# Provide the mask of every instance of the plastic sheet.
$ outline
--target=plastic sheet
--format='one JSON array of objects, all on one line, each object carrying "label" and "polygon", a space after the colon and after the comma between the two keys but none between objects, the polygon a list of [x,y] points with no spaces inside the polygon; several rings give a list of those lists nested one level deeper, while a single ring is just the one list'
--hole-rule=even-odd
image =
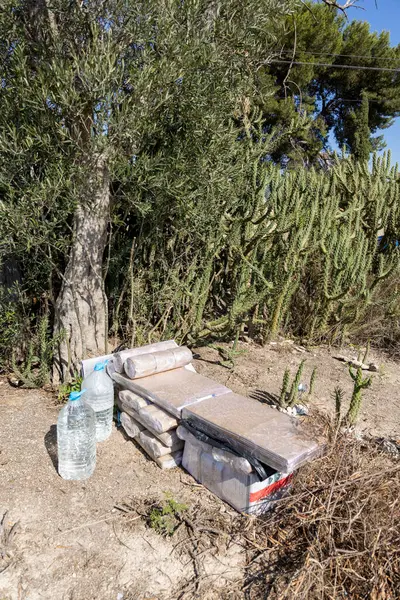
[{"label": "plastic sheet", "polygon": [[211,444],[209,444],[197,438],[183,426],[181,424],[176,431],[179,438],[185,441],[188,441],[193,444],[202,449],[203,452],[211,453],[214,459],[218,462],[222,462],[230,465],[234,469],[243,473],[248,474],[253,471],[252,465],[243,457],[237,456],[228,451],[215,447]]},{"label": "plastic sheet", "polygon": [[198,429],[194,428],[187,420],[182,420],[181,423],[197,440],[200,440],[212,446],[212,447],[227,451],[228,453],[247,460],[261,479],[265,479],[268,475],[267,473],[268,467],[262,463],[248,452],[242,451],[240,455],[227,440],[222,442]]},{"label": "plastic sheet", "polygon": [[114,357],[113,353],[108,355],[104,355],[96,357],[85,359],[81,361],[81,373],[84,379],[94,370],[94,366],[98,363],[112,360]]},{"label": "plastic sheet", "polygon": [[155,432],[163,433],[176,428],[178,424],[176,419],[168,413],[159,407],[153,404],[149,404],[149,405],[142,408],[138,411],[140,416],[145,424],[148,424]]},{"label": "plastic sheet", "polygon": [[106,366],[106,370],[109,376],[112,377],[112,376],[115,371],[114,359],[112,358],[107,362]]},{"label": "plastic sheet", "polygon": [[171,447],[166,446],[157,438],[148,431],[144,430],[139,434],[139,442],[142,447],[150,457],[154,460],[159,457],[172,453],[183,448],[183,443],[180,439]]},{"label": "plastic sheet", "polygon": [[113,355],[115,369],[117,373],[123,373],[125,360],[129,357],[133,357],[142,355],[148,353],[160,351],[178,347],[177,343],[173,340],[164,341],[135,348],[123,350]]},{"label": "plastic sheet", "polygon": [[154,374],[163,372],[187,365],[191,362],[193,357],[191,352],[187,347],[183,346],[161,351],[148,353],[134,357],[128,357],[124,363],[124,370],[127,376],[131,379],[135,379],[145,377]]},{"label": "plastic sheet", "polygon": [[170,430],[166,432],[162,433],[157,432],[150,427],[144,420],[139,413],[135,411],[119,399],[117,399],[117,405],[120,411],[126,413],[132,417],[136,421],[142,425],[144,429],[146,429],[161,441],[165,446],[172,447],[179,439],[175,429]]},{"label": "plastic sheet", "polygon": [[133,410],[138,411],[142,408],[150,404],[150,401],[149,401],[129,390],[121,390],[119,393],[120,400],[132,408]]},{"label": "plastic sheet", "polygon": [[321,449],[318,443],[305,435],[301,425],[298,421],[276,410],[254,400],[233,393],[229,393],[216,398],[211,398],[183,408],[182,417],[195,428],[220,441],[225,442],[238,453],[249,454],[278,471],[290,472],[320,453]]},{"label": "plastic sheet", "polygon": [[132,417],[125,412],[121,412],[120,419],[121,424],[124,430],[128,436],[132,438],[136,438],[139,436],[140,432],[144,430],[144,426],[142,425]]},{"label": "plastic sheet", "polygon": [[218,462],[222,462],[228,464],[234,469],[242,472],[247,474],[252,473],[253,469],[250,463],[243,457],[239,457],[225,450],[217,448],[212,448],[212,454],[213,458]]},{"label": "plastic sheet", "polygon": [[172,453],[155,459],[155,461],[162,470],[166,469],[170,469],[178,466],[181,464],[183,455],[183,450],[179,450]]},{"label": "plastic sheet", "polygon": [[230,392],[229,388],[197,373],[193,372],[185,367],[182,367],[165,372],[153,375],[137,380],[132,380],[115,372],[113,376],[114,381],[124,389],[128,389],[157,405],[176,417],[180,418],[182,410],[185,406],[191,405],[212,396],[216,397]]}]

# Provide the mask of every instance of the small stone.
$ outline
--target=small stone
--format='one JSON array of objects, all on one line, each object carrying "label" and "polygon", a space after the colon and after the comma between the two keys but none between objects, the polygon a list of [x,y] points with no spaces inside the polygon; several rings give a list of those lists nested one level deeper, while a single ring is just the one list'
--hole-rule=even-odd
[{"label": "small stone", "polygon": [[298,352],[302,353],[306,353],[307,351],[304,347],[300,346],[294,346],[294,350],[296,350]]},{"label": "small stone", "polygon": [[382,443],[382,446],[385,451],[393,456],[398,457],[400,457],[400,449],[399,445],[392,441],[393,440],[384,439]]},{"label": "small stone", "polygon": [[302,404],[296,404],[294,407],[297,416],[307,416],[309,413],[309,409],[306,405]]},{"label": "small stone", "polygon": [[369,370],[373,372],[378,372],[379,370],[379,365],[378,365],[375,363],[371,362],[369,365]]}]

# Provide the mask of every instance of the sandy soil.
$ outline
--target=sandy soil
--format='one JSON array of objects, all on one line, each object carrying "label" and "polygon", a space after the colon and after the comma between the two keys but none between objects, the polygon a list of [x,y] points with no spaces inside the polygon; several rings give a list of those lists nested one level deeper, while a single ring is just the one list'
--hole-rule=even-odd
[{"label": "sandy soil", "polygon": [[[159,537],[136,513],[125,515],[115,508],[123,502],[152,502],[161,499],[168,490],[176,500],[235,518],[234,512],[200,486],[195,485],[191,477],[179,469],[163,472],[140,451],[121,431],[114,428],[110,439],[99,446],[96,472],[89,481],[81,483],[63,481],[56,472],[55,427],[58,410],[51,393],[11,388],[5,380],[0,383],[0,518],[8,510],[7,525],[20,522],[13,543],[9,548],[12,559],[10,566],[0,574],[0,600],[130,600],[177,598],[179,589],[193,577],[193,564],[187,554],[174,550],[176,540]],[[196,367],[199,372],[213,377],[236,391],[265,401],[269,393],[278,393],[284,369],[288,367],[294,372],[301,359],[307,358],[305,382],[314,365],[318,367],[316,393],[312,403],[329,411],[334,406],[330,395],[337,384],[349,395],[352,385],[345,365],[333,359],[328,348],[302,353],[291,344],[276,344],[262,348],[242,343],[243,353],[236,359],[233,371],[220,366],[218,352],[210,348],[199,349]],[[400,438],[400,372],[397,364],[373,352],[371,358],[381,365],[371,388],[366,391],[359,426],[361,430],[375,436]],[[207,558],[204,572],[216,599],[225,582],[239,578],[246,559],[240,548],[234,544]]]}]

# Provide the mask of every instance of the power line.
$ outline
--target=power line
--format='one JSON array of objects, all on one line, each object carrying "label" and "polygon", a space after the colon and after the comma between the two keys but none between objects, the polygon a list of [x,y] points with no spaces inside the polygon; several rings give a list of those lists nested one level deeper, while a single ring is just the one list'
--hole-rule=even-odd
[{"label": "power line", "polygon": [[372,67],[357,65],[337,65],[329,63],[309,62],[297,61],[273,59],[267,62],[272,63],[276,63],[292,65],[309,66],[318,66],[337,69],[361,70],[376,71],[387,72],[400,73],[400,66],[396,69],[392,68],[378,67]]},{"label": "power line", "polygon": [[[305,54],[319,56],[345,57],[348,58],[357,58],[376,61],[374,60],[389,61],[395,61],[400,63],[400,58],[392,58],[376,57],[364,55],[346,54],[335,53],[321,52],[315,52],[299,50],[295,53],[301,54]],[[294,50],[284,50],[280,52],[284,54],[288,54],[292,55]]]}]

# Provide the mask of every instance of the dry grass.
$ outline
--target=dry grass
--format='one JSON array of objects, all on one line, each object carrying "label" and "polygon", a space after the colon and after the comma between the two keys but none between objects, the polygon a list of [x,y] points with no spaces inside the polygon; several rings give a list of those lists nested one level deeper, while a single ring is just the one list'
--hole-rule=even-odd
[{"label": "dry grass", "polygon": [[5,512],[0,520],[0,574],[6,570],[15,560],[15,547],[14,540],[18,525],[18,522],[11,525],[7,523],[7,512]]},{"label": "dry grass", "polygon": [[[328,444],[326,454],[303,468],[296,474],[291,495],[277,502],[275,511],[258,518],[219,512],[217,505],[206,509],[200,503],[181,515],[173,537],[173,551],[194,567],[193,571],[172,597],[187,600],[194,598],[205,600],[349,600],[397,600],[400,596],[400,458],[382,450],[383,445],[373,440],[357,441],[352,435],[339,433],[327,425]],[[224,556],[232,545],[239,545],[243,550],[243,562],[232,579],[225,581],[223,585],[211,585],[204,571],[204,560],[209,555]],[[140,514],[148,522],[149,508],[155,505],[139,507],[135,502],[129,509]],[[310,426],[317,427],[314,419]]]},{"label": "dry grass", "polygon": [[352,339],[361,343],[365,343],[369,340],[373,346],[387,351],[391,356],[399,358],[400,352],[400,277],[398,273],[396,273],[378,287],[375,292],[372,301],[366,308],[362,317],[358,322],[351,325],[348,332]]},{"label": "dry grass", "polygon": [[379,451],[375,444],[358,442],[349,436],[341,435],[331,443],[325,456],[302,469],[296,477],[292,495],[282,502],[274,514],[257,520],[254,531],[245,533],[250,545],[254,545],[247,569],[247,576],[243,588],[246,599],[267,598],[274,600],[292,599],[301,600],[338,600],[345,599],[394,600],[400,598],[400,463]]}]

